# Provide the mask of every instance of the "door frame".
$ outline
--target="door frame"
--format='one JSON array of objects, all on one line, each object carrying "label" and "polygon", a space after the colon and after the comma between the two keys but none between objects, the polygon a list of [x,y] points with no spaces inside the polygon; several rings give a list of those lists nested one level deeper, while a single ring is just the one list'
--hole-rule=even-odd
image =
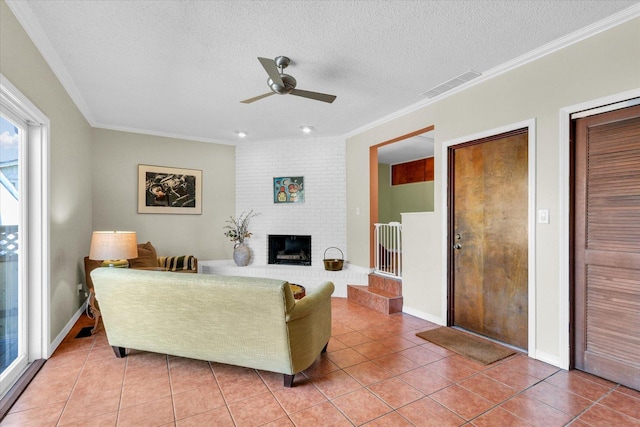
[{"label": "door frame", "polygon": [[461,144],[521,129],[526,127],[528,134],[528,243],[528,353],[530,357],[536,358],[536,273],[535,269],[536,263],[536,225],[535,221],[536,197],[536,118],[510,124],[489,130],[443,142],[440,147],[439,164],[442,171],[441,189],[440,193],[441,197],[440,204],[442,211],[442,242],[448,242],[442,245],[443,272],[448,272],[442,275],[442,313],[446,313],[444,318],[449,319],[449,301],[450,279],[449,268],[450,264],[449,237],[450,232],[449,227],[448,185],[450,172],[448,154],[449,148]]},{"label": "door frame", "polygon": [[561,330],[559,336],[559,362],[557,366],[563,369],[570,369],[572,360],[572,350],[573,340],[571,326],[573,305],[571,287],[572,252],[571,225],[571,197],[572,176],[571,159],[571,128],[572,114],[605,106],[611,104],[615,104],[630,99],[640,97],[640,89],[634,89],[572,105],[559,109],[559,157],[560,161],[559,180],[559,211],[558,218],[559,222],[560,252],[559,275],[559,312],[560,325],[568,325],[565,329]]},{"label": "door frame", "polygon": [[[50,119],[0,72],[0,98],[9,110],[29,123],[27,148],[23,154],[25,167],[23,171],[28,174],[28,187],[22,190],[28,206],[28,212],[22,212],[21,222],[25,225],[22,250],[28,259],[27,268],[21,273],[26,285],[26,302],[28,313],[27,325],[28,333],[27,354],[28,362],[50,357],[52,351],[50,344],[50,314],[49,233],[50,227],[48,194],[49,196],[49,147]],[[26,182],[25,175],[21,175],[22,182]]]}]

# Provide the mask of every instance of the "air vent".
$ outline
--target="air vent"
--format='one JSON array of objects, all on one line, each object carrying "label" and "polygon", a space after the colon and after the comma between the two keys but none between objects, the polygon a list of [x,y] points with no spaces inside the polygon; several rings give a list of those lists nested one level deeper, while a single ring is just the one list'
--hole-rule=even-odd
[{"label": "air vent", "polygon": [[480,76],[482,74],[473,70],[470,70],[443,83],[427,91],[420,94],[429,98],[432,98],[443,93],[463,84]]}]

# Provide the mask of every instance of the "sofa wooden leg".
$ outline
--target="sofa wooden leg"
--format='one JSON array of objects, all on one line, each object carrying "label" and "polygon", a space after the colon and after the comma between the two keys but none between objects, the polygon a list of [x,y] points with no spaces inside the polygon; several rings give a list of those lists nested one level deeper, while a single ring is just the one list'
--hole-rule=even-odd
[{"label": "sofa wooden leg", "polygon": [[292,387],[294,379],[295,374],[291,375],[284,374],[283,376],[284,378],[284,386],[290,388]]},{"label": "sofa wooden leg", "polygon": [[94,321],[94,326],[91,331],[91,333],[92,335],[97,333],[99,324],[100,314],[99,312],[94,312],[94,314],[93,314],[95,318]]},{"label": "sofa wooden leg", "polygon": [[97,309],[96,304],[95,294],[92,289],[91,291],[90,289],[88,302],[90,309],[91,315],[93,316],[94,320],[94,326],[91,332],[92,335],[96,333],[97,333],[101,314],[99,310]]},{"label": "sofa wooden leg", "polygon": [[114,346],[112,346],[112,348],[117,358],[122,358],[126,357],[126,349],[122,347]]}]

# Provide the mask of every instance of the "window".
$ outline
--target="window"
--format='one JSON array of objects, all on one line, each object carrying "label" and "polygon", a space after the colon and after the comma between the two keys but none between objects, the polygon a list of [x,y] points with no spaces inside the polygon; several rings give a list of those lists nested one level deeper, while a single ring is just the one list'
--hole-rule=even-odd
[{"label": "window", "polygon": [[47,357],[49,337],[48,288],[49,283],[48,268],[47,184],[48,118],[14,87],[4,76],[0,74],[0,397],[4,396],[11,387],[35,360]]}]

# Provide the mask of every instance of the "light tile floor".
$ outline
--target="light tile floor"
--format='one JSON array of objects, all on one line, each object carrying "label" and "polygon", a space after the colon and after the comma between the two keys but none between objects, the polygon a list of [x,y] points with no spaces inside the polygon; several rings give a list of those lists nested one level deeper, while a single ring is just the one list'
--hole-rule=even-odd
[{"label": "light tile floor", "polygon": [[293,389],[283,388],[281,375],[233,366],[135,351],[124,359],[116,359],[102,329],[97,335],[85,338],[73,338],[82,327],[91,325],[91,319],[82,317],[3,420],[0,425],[75,426],[351,426],[356,425],[379,426],[564,426],[640,426],[640,392],[578,371],[567,372],[519,354],[488,366],[484,366],[416,337],[415,333],[437,326],[406,314],[383,315],[336,297],[333,301],[333,335],[327,352],[302,374],[296,375]]}]

